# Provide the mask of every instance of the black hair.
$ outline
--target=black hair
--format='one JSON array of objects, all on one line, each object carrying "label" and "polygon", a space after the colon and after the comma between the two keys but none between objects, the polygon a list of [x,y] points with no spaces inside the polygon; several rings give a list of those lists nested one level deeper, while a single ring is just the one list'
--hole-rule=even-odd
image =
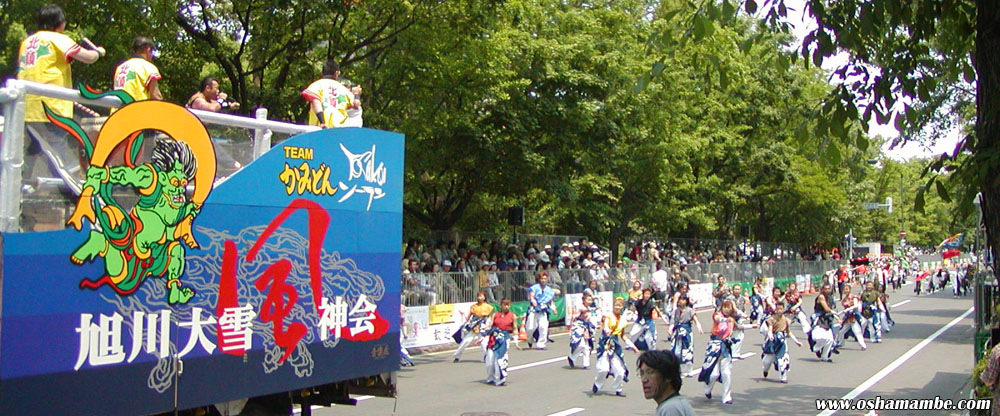
[{"label": "black hair", "polygon": [[212,85],[212,82],[217,82],[219,81],[215,78],[211,77],[207,77],[203,78],[200,84],[199,91],[204,92],[206,89]]},{"label": "black hair", "polygon": [[174,167],[174,162],[180,162],[183,166],[183,172],[188,179],[193,178],[197,169],[197,162],[191,150],[185,143],[172,140],[161,140],[156,143],[151,159],[153,166],[158,170],[164,172],[170,172]]},{"label": "black hair", "polygon": [[37,17],[37,24],[41,30],[53,31],[61,24],[66,22],[65,14],[61,7],[54,5],[47,5],[40,8]]},{"label": "black hair", "polygon": [[336,72],[340,71],[340,65],[336,60],[330,59],[324,62],[322,76],[328,76],[332,77],[336,75]]},{"label": "black hair", "polygon": [[642,353],[637,360],[637,369],[643,365],[656,371],[667,381],[669,382],[675,391],[680,392],[682,381],[680,370],[680,360],[673,352],[664,350],[650,350]]},{"label": "black hair", "polygon": [[133,45],[133,51],[138,53],[144,50],[148,47],[155,47],[154,42],[150,38],[143,36],[138,36],[134,38]]}]

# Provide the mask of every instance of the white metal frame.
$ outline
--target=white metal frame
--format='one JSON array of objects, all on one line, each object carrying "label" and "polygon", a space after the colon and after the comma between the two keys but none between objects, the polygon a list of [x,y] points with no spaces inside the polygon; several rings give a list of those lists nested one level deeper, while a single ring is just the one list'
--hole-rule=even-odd
[{"label": "white metal frame", "polygon": [[[4,126],[0,148],[0,232],[17,232],[20,226],[21,200],[21,172],[24,162],[23,147],[25,136],[24,118],[25,114],[25,95],[30,94],[67,100],[87,105],[108,108],[121,106],[121,102],[111,96],[95,100],[85,98],[76,90],[10,78],[0,90],[0,102],[4,118]],[[254,130],[253,141],[253,154],[254,160],[271,148],[271,133],[298,134],[318,130],[319,127],[276,121],[267,119],[267,108],[258,108],[255,113],[255,118],[198,110],[190,110],[205,124],[249,129]]]}]

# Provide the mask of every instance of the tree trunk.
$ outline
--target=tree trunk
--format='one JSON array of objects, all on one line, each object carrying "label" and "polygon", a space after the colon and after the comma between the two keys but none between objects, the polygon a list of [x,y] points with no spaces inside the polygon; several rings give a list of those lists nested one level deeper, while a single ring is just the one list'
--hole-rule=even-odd
[{"label": "tree trunk", "polygon": [[1000,0],[977,0],[976,45],[974,55],[974,63],[977,75],[977,92],[976,147],[973,155],[977,159],[979,186],[983,196],[981,205],[988,246],[992,254],[994,274],[1000,269],[1000,244],[997,244],[1000,232],[1000,179],[997,158],[1000,154],[1000,101],[1000,31]]}]

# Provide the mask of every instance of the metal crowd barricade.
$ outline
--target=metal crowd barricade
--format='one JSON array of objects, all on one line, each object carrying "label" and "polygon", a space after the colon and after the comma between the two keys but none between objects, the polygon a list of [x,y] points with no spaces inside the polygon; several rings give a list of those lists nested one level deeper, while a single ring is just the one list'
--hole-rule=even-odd
[{"label": "metal crowd barricade", "polygon": [[[503,299],[509,299],[513,302],[528,301],[527,290],[536,280],[536,276],[543,271],[527,270],[516,270],[512,271],[482,272],[438,272],[402,274],[403,301],[409,306],[421,306],[439,304],[474,302],[479,291],[485,291],[488,302],[497,303]],[[583,292],[595,275],[593,269],[550,269],[545,271],[549,277],[549,285],[558,291],[559,297],[567,294]],[[600,291],[626,292],[631,289],[631,281],[638,279],[644,287],[650,284],[652,269],[643,267],[635,268],[608,268],[608,278],[599,280]]]},{"label": "metal crowd barricade", "polygon": [[[0,232],[39,231],[63,228],[82,183],[86,160],[81,162],[79,171],[70,172],[57,165],[55,175],[44,176],[32,174],[26,184],[22,177],[25,143],[32,139],[27,132],[25,121],[25,96],[29,94],[66,100],[89,106],[104,108],[120,107],[121,103],[116,98],[106,97],[96,100],[86,99],[76,90],[10,78],[0,91],[4,124],[0,144]],[[270,149],[274,134],[291,135],[317,130],[319,127],[267,120],[267,109],[256,109],[254,118],[197,110],[191,110],[207,127],[213,139],[219,161],[219,174],[216,181],[223,180]],[[78,117],[77,120],[93,139],[107,117]],[[36,162],[47,164],[54,162],[41,155]],[[32,224],[21,224],[22,212]]]},{"label": "metal crowd barricade", "polygon": [[[782,261],[795,260],[804,247],[803,245],[781,242],[772,242],[748,240],[717,240],[682,238],[671,238],[659,236],[637,236],[630,239],[631,244],[638,243],[655,242],[661,251],[673,249],[681,250],[686,253],[686,257],[690,257],[704,250],[711,250],[715,252],[720,250],[725,254],[726,249],[731,247],[735,250],[738,257],[742,257],[752,252],[762,257],[773,258]],[[632,249],[629,244],[627,250]]]},{"label": "metal crowd barricade", "polygon": [[828,260],[819,261],[797,260],[771,263],[765,262],[696,263],[686,265],[686,271],[694,279],[704,283],[715,282],[718,275],[724,276],[728,282],[752,282],[759,276],[784,278],[802,275],[818,275],[823,274],[842,265],[844,261]]}]

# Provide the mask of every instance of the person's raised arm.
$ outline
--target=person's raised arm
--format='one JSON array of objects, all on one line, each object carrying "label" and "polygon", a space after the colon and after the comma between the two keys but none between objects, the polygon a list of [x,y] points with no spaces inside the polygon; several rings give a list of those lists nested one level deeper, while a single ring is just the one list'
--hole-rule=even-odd
[{"label": "person's raised arm", "polygon": [[76,52],[72,54],[72,58],[83,63],[87,64],[91,64],[96,62],[105,53],[103,47],[98,47],[98,50],[94,50],[82,48],[79,48]]},{"label": "person's raised arm", "polygon": [[155,100],[163,100],[162,94],[158,86],[158,79],[153,78],[149,81],[147,89],[150,93],[150,97]]},{"label": "person's raised arm", "polygon": [[207,101],[203,96],[199,95],[190,102],[189,107],[195,109],[216,112],[220,111],[222,107],[220,103]]},{"label": "person's raised arm", "polygon": [[326,128],[325,122],[325,118],[322,104],[320,100],[314,98],[309,100],[311,109],[316,116],[318,120],[319,126],[322,128]]}]

